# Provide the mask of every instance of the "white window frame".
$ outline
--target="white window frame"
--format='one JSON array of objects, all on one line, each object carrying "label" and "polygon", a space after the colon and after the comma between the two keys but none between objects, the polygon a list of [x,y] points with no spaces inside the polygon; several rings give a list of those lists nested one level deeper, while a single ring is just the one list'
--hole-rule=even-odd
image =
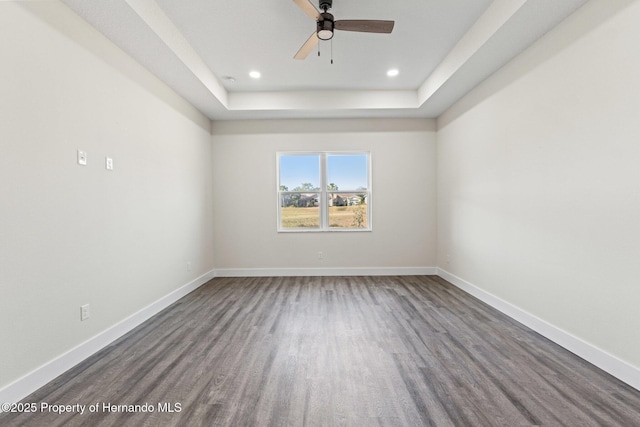
[{"label": "white window frame", "polygon": [[[278,151],[276,154],[276,191],[277,227],[277,232],[288,233],[347,232],[368,232],[372,231],[372,208],[373,204],[372,175],[372,168],[371,153],[368,151]],[[289,193],[301,193],[298,191],[280,191],[280,158],[283,156],[296,156],[294,155],[307,156],[318,156],[319,160],[320,180],[320,190],[317,191],[318,195],[319,213],[319,228],[283,228],[281,220],[281,195]],[[367,159],[367,191],[349,190],[345,190],[329,191],[327,177],[327,157],[334,155],[366,155]],[[360,228],[340,227],[329,227],[328,194],[352,194],[357,192],[367,194],[367,227]]]}]

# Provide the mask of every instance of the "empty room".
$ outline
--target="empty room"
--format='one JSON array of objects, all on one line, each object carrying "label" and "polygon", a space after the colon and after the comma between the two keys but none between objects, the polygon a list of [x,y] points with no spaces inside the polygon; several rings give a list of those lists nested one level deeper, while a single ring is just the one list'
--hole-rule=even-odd
[{"label": "empty room", "polygon": [[0,1],[0,425],[5,426],[419,426],[640,426],[640,0],[286,0],[275,2],[190,0]]}]

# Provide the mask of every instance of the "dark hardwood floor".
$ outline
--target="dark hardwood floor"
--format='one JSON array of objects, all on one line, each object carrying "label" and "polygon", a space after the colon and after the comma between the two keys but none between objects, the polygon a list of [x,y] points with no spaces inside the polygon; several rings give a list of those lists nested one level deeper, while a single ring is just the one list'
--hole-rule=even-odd
[{"label": "dark hardwood floor", "polygon": [[435,276],[383,277],[216,278],[22,401],[86,405],[84,413],[0,414],[1,426],[195,426],[199,425],[268,426],[340,425],[355,426],[526,426],[530,425],[571,426],[640,426],[640,392],[628,386]]}]

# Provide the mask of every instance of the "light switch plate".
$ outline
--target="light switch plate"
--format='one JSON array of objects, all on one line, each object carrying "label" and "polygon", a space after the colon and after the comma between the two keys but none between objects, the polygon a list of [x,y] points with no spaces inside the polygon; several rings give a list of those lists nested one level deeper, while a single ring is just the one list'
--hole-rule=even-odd
[{"label": "light switch plate", "polygon": [[79,165],[87,165],[87,154],[86,152],[81,150],[77,150],[77,161]]},{"label": "light switch plate", "polygon": [[90,316],[90,308],[89,304],[85,304],[80,307],[81,309],[81,321],[87,320]]}]

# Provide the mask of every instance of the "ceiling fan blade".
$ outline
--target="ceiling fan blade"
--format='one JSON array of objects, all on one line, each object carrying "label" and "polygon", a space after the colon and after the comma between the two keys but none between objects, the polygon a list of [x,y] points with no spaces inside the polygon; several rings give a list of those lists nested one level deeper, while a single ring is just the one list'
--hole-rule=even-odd
[{"label": "ceiling fan blade", "polygon": [[320,15],[320,13],[315,7],[309,0],[293,0],[305,13],[315,21],[317,21]]},{"label": "ceiling fan blade", "polygon": [[394,27],[394,21],[382,20],[340,20],[334,22],[334,29],[348,31],[378,33],[391,33]]},{"label": "ceiling fan blade", "polygon": [[298,59],[300,60],[305,59],[308,55],[318,43],[319,40],[315,31],[309,38],[302,46],[296,54],[295,53],[294,59]]}]

